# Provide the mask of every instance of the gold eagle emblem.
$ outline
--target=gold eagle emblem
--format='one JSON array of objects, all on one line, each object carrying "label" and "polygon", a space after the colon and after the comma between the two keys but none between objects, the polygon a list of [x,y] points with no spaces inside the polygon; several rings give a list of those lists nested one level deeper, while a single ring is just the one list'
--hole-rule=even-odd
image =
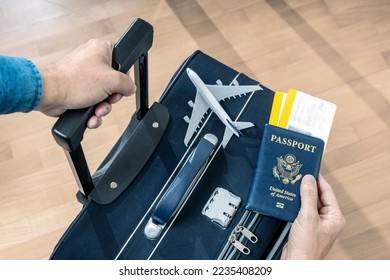
[{"label": "gold eagle emblem", "polygon": [[297,181],[302,178],[302,174],[298,174],[302,165],[299,161],[296,161],[296,157],[292,154],[288,154],[283,157],[281,156],[277,158],[278,165],[273,167],[273,173],[274,177],[281,181],[285,184],[289,184],[289,183],[293,184]]}]

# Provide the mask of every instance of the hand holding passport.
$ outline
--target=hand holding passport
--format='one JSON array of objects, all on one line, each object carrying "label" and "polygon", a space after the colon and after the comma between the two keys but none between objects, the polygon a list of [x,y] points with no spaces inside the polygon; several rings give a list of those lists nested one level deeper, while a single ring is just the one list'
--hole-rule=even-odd
[{"label": "hand holding passport", "polygon": [[291,222],[295,219],[301,206],[300,191],[301,181],[304,175],[310,174],[318,178],[322,157],[329,135],[336,108],[334,104],[295,90],[289,90],[288,94],[276,92],[270,118],[270,124],[266,124],[251,185],[246,202],[246,209],[254,211],[283,220]]}]

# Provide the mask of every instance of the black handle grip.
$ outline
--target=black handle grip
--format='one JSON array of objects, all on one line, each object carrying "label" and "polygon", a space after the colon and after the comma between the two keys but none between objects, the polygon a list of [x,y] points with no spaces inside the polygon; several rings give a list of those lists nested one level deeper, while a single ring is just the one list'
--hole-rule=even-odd
[{"label": "black handle grip", "polygon": [[[148,51],[151,47],[153,42],[153,27],[147,22],[138,18],[132,22],[132,23],[115,45],[113,50],[112,59],[112,67],[120,72],[127,73],[131,67],[135,64],[140,57],[146,56]],[[82,141],[88,119],[94,112],[95,106],[87,108],[74,110],[69,110],[62,114],[55,124],[52,129],[52,133],[57,143],[64,149],[70,152],[75,151]],[[149,93],[142,91],[140,95]],[[147,99],[147,97],[141,97],[141,99]]]}]

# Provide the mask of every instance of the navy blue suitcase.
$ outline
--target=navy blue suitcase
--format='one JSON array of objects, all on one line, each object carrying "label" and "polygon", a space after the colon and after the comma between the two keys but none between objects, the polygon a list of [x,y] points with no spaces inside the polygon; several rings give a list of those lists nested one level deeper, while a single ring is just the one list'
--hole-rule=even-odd
[{"label": "navy blue suitcase", "polygon": [[[199,51],[192,54],[175,73],[158,102],[149,107],[147,97],[147,51],[152,46],[153,28],[141,19],[136,19],[117,44],[113,53],[113,67],[126,73],[133,64],[137,89],[137,110],[123,134],[96,172],[91,176],[81,146],[85,123],[93,108],[66,112],[53,127],[53,135],[67,154],[79,186],[78,198],[83,204],[82,210],[61,238],[51,255],[51,259],[277,259],[286,240],[290,224],[245,209],[245,203],[255,166],[264,126],[268,121],[273,100],[274,92],[257,82]],[[253,123],[252,127],[237,131],[242,137],[230,136],[225,148],[222,144],[227,129],[220,117],[211,109],[207,109],[194,130],[189,132],[191,119],[196,108],[198,91],[189,77],[190,68],[205,85],[225,85],[237,88],[246,85],[259,85],[258,90],[230,98],[225,98],[219,103],[234,124],[238,121]]]}]

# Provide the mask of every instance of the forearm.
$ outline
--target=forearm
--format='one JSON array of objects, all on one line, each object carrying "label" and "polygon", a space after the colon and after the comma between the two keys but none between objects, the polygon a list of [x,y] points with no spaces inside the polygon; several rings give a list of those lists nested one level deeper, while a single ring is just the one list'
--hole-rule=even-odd
[{"label": "forearm", "polygon": [[56,64],[48,64],[50,65],[42,66],[38,65],[39,71],[41,75],[42,81],[42,94],[41,99],[38,105],[35,109],[50,116],[58,116],[68,109],[66,106],[65,99],[67,95],[67,88],[64,82],[61,78],[61,73],[57,68]]}]

